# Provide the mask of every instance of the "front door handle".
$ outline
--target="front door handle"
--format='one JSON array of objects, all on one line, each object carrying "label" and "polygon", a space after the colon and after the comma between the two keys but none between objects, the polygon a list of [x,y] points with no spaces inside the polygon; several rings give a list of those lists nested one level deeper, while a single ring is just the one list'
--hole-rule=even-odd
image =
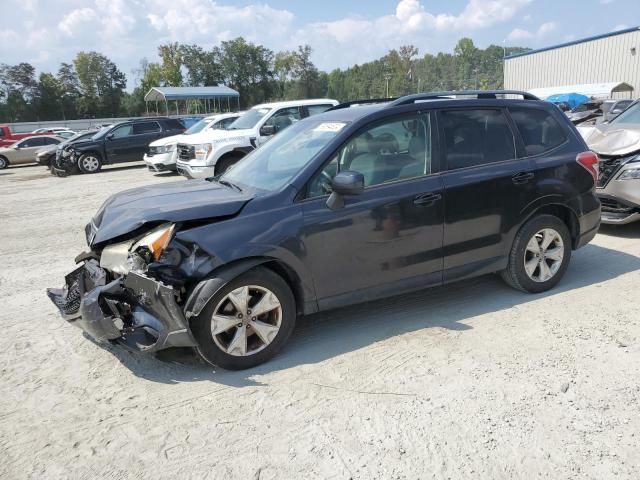
[{"label": "front door handle", "polygon": [[435,193],[427,193],[425,194],[421,194],[414,197],[413,204],[417,206],[428,206],[432,205],[436,202],[442,198],[441,194]]},{"label": "front door handle", "polygon": [[528,182],[535,177],[533,172],[520,172],[512,176],[512,180],[514,184],[524,184]]}]

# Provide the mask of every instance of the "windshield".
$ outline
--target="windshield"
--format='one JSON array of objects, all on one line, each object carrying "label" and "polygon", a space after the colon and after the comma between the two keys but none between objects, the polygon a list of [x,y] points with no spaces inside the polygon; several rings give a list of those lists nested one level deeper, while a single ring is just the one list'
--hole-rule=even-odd
[{"label": "windshield", "polygon": [[203,119],[194,124],[183,133],[187,135],[198,133],[205,129],[210,122],[210,120]]},{"label": "windshield", "polygon": [[324,122],[315,120],[299,122],[278,134],[266,144],[250,154],[225,173],[219,180],[235,184],[248,186],[261,190],[272,191],[280,188],[288,182],[324,147],[344,128],[346,122]]},{"label": "windshield", "polygon": [[111,127],[103,127],[95,134],[90,138],[93,140],[97,140],[101,138],[106,135],[107,132],[111,130]]},{"label": "windshield", "polygon": [[255,108],[251,109],[246,113],[233,122],[228,128],[228,130],[245,129],[250,129],[254,127],[259,121],[262,118],[272,109],[269,108]]},{"label": "windshield", "polygon": [[640,102],[636,101],[635,103],[630,106],[609,123],[622,124],[640,124]]}]

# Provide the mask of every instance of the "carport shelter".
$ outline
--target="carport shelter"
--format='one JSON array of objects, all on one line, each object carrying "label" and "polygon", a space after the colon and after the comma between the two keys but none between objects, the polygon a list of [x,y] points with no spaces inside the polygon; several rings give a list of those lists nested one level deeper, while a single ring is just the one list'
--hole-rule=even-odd
[{"label": "carport shelter", "polygon": [[240,94],[236,91],[226,86],[221,85],[219,86],[191,87],[155,87],[151,88],[144,98],[147,109],[147,115],[149,112],[149,102],[155,102],[156,109],[155,110],[158,114],[158,102],[164,102],[166,110],[166,114],[169,115],[169,102],[175,102],[176,114],[179,114],[179,101],[185,101],[188,110],[188,101],[197,101],[197,105],[203,100],[205,104],[205,111],[232,111],[232,103],[234,109],[239,110],[239,100]]}]

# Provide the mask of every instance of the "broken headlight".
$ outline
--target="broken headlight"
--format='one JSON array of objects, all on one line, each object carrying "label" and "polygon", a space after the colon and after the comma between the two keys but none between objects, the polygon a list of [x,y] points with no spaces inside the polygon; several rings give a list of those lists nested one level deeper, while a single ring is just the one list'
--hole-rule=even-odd
[{"label": "broken headlight", "polygon": [[126,274],[133,269],[139,269],[141,261],[144,264],[159,260],[163,252],[169,243],[173,235],[175,228],[175,224],[165,224],[152,230],[140,238],[114,244],[108,246],[103,249],[100,260],[100,266],[115,273],[122,274]]},{"label": "broken headlight", "polygon": [[618,180],[640,180],[640,167],[636,167],[638,168],[631,168],[622,172],[618,178]]}]

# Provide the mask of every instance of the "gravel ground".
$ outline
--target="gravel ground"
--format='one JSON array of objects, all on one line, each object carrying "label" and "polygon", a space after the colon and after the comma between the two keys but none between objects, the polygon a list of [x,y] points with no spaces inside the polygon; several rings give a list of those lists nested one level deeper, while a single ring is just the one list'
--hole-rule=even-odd
[{"label": "gravel ground", "polygon": [[508,288],[494,275],[435,289],[303,318],[288,348],[266,365],[244,372],[216,371],[200,362],[189,350],[172,350],[151,357],[96,345],[59,317],[43,291],[49,286],[60,286],[64,275],[73,268],[73,257],[84,249],[83,225],[109,194],[133,186],[179,180],[173,175],[153,175],[138,166],[108,169],[97,175],[55,179],[40,167],[11,168],[0,173],[0,302],[0,479],[104,478],[287,479],[303,478],[370,479],[480,478],[485,479],[579,479],[638,478],[640,471],[640,225],[603,229],[591,244],[575,253],[562,283],[550,293],[530,296]]}]

